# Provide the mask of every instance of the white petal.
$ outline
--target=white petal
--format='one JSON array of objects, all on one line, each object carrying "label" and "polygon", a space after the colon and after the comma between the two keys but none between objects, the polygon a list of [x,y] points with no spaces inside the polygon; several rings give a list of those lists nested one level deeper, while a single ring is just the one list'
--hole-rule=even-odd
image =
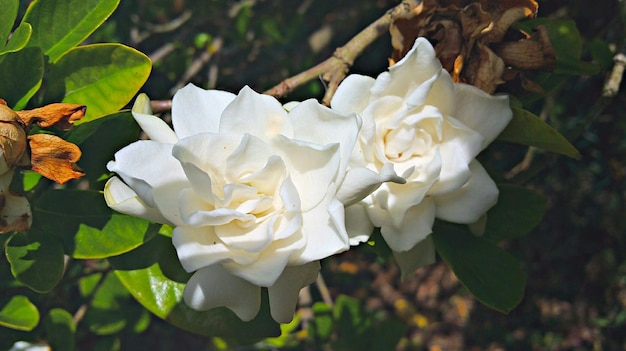
[{"label": "white petal", "polygon": [[374,227],[367,214],[365,204],[361,203],[358,203],[345,208],[345,216],[346,228],[349,238],[350,245],[355,246],[363,242],[366,242],[372,234]]},{"label": "white petal", "polygon": [[331,100],[331,105],[332,109],[340,113],[348,114],[351,113],[359,113],[363,111],[369,102],[369,92],[375,81],[373,78],[366,76],[355,74],[351,74],[342,81]]},{"label": "white petal", "polygon": [[431,44],[424,38],[418,38],[415,42],[411,50],[396,64],[389,68],[389,72],[384,72],[377,78],[376,83],[372,88],[372,94],[376,97],[386,95],[393,95],[403,97],[412,92],[420,85],[433,77],[441,73],[442,67],[439,61],[436,57],[435,52]]},{"label": "white petal", "polygon": [[153,207],[157,207],[153,197],[153,189],[172,182],[186,182],[186,177],[180,164],[171,154],[172,149],[172,145],[157,142],[150,140],[140,140],[129,145],[118,151],[115,155],[115,161],[111,161],[107,164],[107,168],[111,171],[117,173],[129,187],[133,189],[148,206]]},{"label": "white petal", "polygon": [[268,288],[270,308],[271,314],[274,320],[280,323],[289,323],[293,318],[298,298],[299,291],[304,287],[314,282],[318,275],[320,268],[320,262],[316,261],[300,266],[290,266],[286,268],[274,285]]},{"label": "white petal", "polygon": [[351,169],[347,172],[346,176],[338,191],[336,196],[345,206],[349,206],[358,202],[370,194],[379,187],[383,182],[392,182],[400,184],[406,183],[405,179],[397,175],[394,171],[392,163],[386,163],[378,173],[364,167],[359,167]]},{"label": "white petal", "polygon": [[279,134],[290,136],[294,134],[288,119],[288,113],[274,97],[257,93],[246,85],[239,93],[233,102],[226,107],[220,121],[219,129],[220,133],[250,134],[256,136],[262,140],[267,141]]},{"label": "white petal", "polygon": [[132,109],[132,114],[135,120],[150,139],[159,142],[172,144],[177,142],[178,138],[174,132],[164,121],[157,117],[152,115],[152,112],[149,99],[146,94],[138,94]]},{"label": "white petal", "polygon": [[417,244],[410,250],[403,252],[392,251],[394,258],[401,270],[401,279],[404,280],[411,277],[414,272],[417,268],[431,264],[435,262],[435,249],[434,242],[431,234]]},{"label": "white petal", "polygon": [[[262,170],[266,166],[273,154],[271,147],[266,143],[260,139],[249,134],[244,134],[239,145],[227,159],[226,168],[224,173],[228,175],[230,179],[240,179]],[[284,178],[284,166],[282,166],[283,171],[282,173]]]},{"label": "white petal", "polygon": [[260,288],[240,278],[234,276],[227,272],[219,264],[201,269],[194,274],[187,283],[184,290],[184,300],[187,305],[193,309],[203,311],[218,307],[226,307],[230,309],[243,321],[251,321],[258,313],[260,308],[261,298]]},{"label": "white petal", "polygon": [[272,144],[280,154],[289,172],[289,175],[298,191],[301,201],[302,211],[307,211],[319,204],[325,196],[328,191],[329,184],[335,181],[340,163],[339,144],[331,144],[323,146],[289,139],[282,136],[277,136]]},{"label": "white petal", "polygon": [[192,272],[207,266],[211,266],[230,259],[235,254],[239,254],[236,252],[232,252],[216,235],[213,227],[185,227],[179,226],[174,229],[172,236],[172,242],[176,250],[180,261],[184,269],[188,272]]},{"label": "white petal", "polygon": [[443,125],[443,130],[444,140],[440,145],[439,151],[441,155],[442,167],[439,176],[439,181],[434,185],[429,194],[434,195],[444,194],[459,188],[469,179],[471,173],[469,169],[469,164],[479,152],[483,139],[480,134],[468,128],[458,121],[452,118],[445,118]]},{"label": "white petal", "polygon": [[331,188],[324,200],[316,207],[309,211],[303,213],[303,219],[302,232],[306,239],[306,245],[299,256],[294,258],[290,262],[291,265],[297,265],[325,258],[337,253],[345,251],[349,248],[350,242],[345,226],[344,208],[343,204],[333,197],[333,192]]},{"label": "white petal", "polygon": [[394,251],[402,252],[411,249],[418,243],[425,239],[428,235],[432,233],[432,227],[434,223],[435,215],[435,206],[433,201],[429,198],[425,198],[420,204],[410,207],[406,212],[401,223],[393,226],[389,225],[385,226],[381,226],[381,234],[390,248]]},{"label": "white petal", "polygon": [[118,212],[146,219],[158,223],[168,223],[167,219],[156,208],[148,206],[133,190],[117,177],[111,177],[105,185],[104,190],[105,201],[109,207]]},{"label": "white petal", "polygon": [[289,260],[289,252],[282,252],[270,249],[263,252],[261,256],[251,264],[240,264],[236,262],[226,262],[222,263],[223,267],[232,274],[241,278],[257,286],[268,287],[273,285],[286,267]]},{"label": "white petal", "polygon": [[172,120],[175,132],[179,139],[205,132],[217,132],[219,127],[220,118],[227,105],[235,99],[235,95],[228,92],[216,90],[205,90],[195,86],[192,84],[188,84],[177,92],[173,97],[172,106]]},{"label": "white petal", "polygon": [[290,112],[289,117],[294,129],[294,139],[320,145],[335,144],[339,144],[340,151],[340,156],[342,161],[338,172],[341,177],[344,174],[349,160],[355,146],[361,124],[360,118],[353,114],[349,115],[341,115],[326,107],[320,104],[315,99],[310,99],[301,103]]},{"label": "white petal", "polygon": [[[227,159],[239,146],[243,135],[203,133],[179,141],[172,149],[172,154],[183,166],[187,175],[190,179],[192,185],[200,192],[204,193],[208,190],[205,177],[211,178],[218,183],[223,183],[225,171],[227,167]],[[188,169],[188,165],[193,165],[195,169]],[[203,172],[206,176],[202,176]]]},{"label": "white petal", "polygon": [[479,132],[484,138],[482,145],[482,149],[492,142],[508,124],[512,118],[512,112],[509,103],[509,98],[505,95],[490,95],[479,89],[473,86],[462,84],[455,84],[457,105],[455,110],[451,115],[469,127]]},{"label": "white petal", "polygon": [[433,197],[437,208],[436,216],[441,219],[455,223],[460,223],[467,224],[475,222],[497,202],[499,192],[495,183],[489,176],[479,162],[474,160],[470,165],[471,177],[465,185],[456,191],[442,195]]}]

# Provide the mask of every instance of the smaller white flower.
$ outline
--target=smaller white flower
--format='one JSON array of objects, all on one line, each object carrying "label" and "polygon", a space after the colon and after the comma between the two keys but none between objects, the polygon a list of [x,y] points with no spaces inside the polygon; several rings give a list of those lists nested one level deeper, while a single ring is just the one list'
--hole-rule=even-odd
[{"label": "smaller white flower", "polygon": [[[418,38],[413,47],[403,59],[375,79],[359,75],[350,75],[340,85],[330,104],[333,109],[342,113],[358,113],[363,121],[358,145],[352,159],[352,164],[380,172],[391,163],[395,172],[406,179],[406,184],[385,183],[370,196],[346,210],[349,231],[362,232],[361,239],[374,226],[381,227],[381,233],[405,271],[434,260],[434,247],[431,240],[423,242],[431,233],[435,218],[457,223],[469,224],[480,219],[497,201],[498,188],[475,158],[506,126],[512,117],[507,95],[492,96],[472,86],[454,83],[449,75],[441,66],[430,43],[425,38]],[[417,253],[423,260],[413,257],[408,253]]]}]

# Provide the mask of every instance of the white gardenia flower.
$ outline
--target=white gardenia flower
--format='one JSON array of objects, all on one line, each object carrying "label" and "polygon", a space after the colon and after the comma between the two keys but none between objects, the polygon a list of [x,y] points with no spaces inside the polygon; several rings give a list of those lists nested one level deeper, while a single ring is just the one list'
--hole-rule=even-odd
[{"label": "white gardenia flower", "polygon": [[[341,84],[331,102],[331,108],[342,113],[358,113],[363,121],[357,150],[353,156],[353,164],[366,167],[375,171],[381,170],[387,163],[392,163],[396,172],[407,180],[406,184],[385,183],[366,199],[347,209],[348,228],[367,232],[373,225],[381,228],[382,235],[399,260],[404,269],[411,269],[434,259],[434,248],[429,237],[435,218],[457,223],[468,224],[478,221],[497,201],[498,190],[494,182],[475,158],[506,126],[513,116],[506,95],[492,96],[470,85],[453,83],[451,77],[441,66],[430,43],[425,38],[418,38],[413,47],[404,58],[376,78],[359,75],[350,75]],[[423,255],[424,259],[414,258],[415,254]],[[365,218],[371,221],[368,228]]]},{"label": "white gardenia flower", "polygon": [[257,93],[245,86],[238,95],[220,91],[207,91],[189,84],[174,95],[172,109],[173,131],[158,117],[150,115],[149,101],[144,97],[137,99],[132,114],[150,139],[137,141],[117,152],[107,168],[118,174],[105,185],[105,197],[109,206],[118,211],[174,226],[173,243],[183,267],[190,272],[195,272],[185,287],[184,300],[192,308],[202,311],[225,305],[245,321],[253,319],[259,312],[262,286],[268,288],[271,314],[276,321],[283,323],[292,320],[299,290],[314,281],[319,271],[319,260],[348,249],[351,241],[345,228],[344,205],[360,201],[384,181],[404,181],[394,174],[363,169],[365,176],[346,170],[360,129],[360,119],[355,115],[339,114],[311,99],[300,103],[288,113],[275,98]]}]

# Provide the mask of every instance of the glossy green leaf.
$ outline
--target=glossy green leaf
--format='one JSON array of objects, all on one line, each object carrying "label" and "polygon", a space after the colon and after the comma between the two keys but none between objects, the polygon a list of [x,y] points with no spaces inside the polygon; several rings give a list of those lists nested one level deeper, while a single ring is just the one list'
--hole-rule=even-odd
[{"label": "glossy green leaf", "polygon": [[7,103],[11,107],[15,110],[20,110],[24,108],[30,98],[34,95],[41,85],[44,71],[44,63],[41,49],[34,47],[32,48],[26,48],[17,52],[6,54],[0,65],[0,95]]},{"label": "glossy green leaf", "polygon": [[23,20],[33,25],[33,34],[28,46],[40,47],[53,63],[72,48],[82,42],[108,18],[118,6],[120,0],[70,0],[60,1],[36,0],[29,7]]},{"label": "glossy green leaf", "polygon": [[147,79],[151,70],[151,62],[149,58],[135,49],[119,44],[94,44],[74,48],[66,54],[51,68],[45,100],[49,102],[58,101],[87,105],[86,116],[75,125],[84,123],[107,114],[116,112],[127,104],[142,86]]},{"label": "glossy green leaf", "polygon": [[170,238],[159,235],[151,241],[130,252],[116,257],[108,258],[121,282],[136,299],[151,312],[178,327],[201,335],[245,338],[251,340],[269,336],[277,336],[280,332],[278,324],[273,321],[269,315],[268,306],[264,303],[259,314],[252,322],[242,322],[236,315],[226,308],[218,308],[207,311],[200,312],[190,309],[182,300],[184,286],[190,275],[184,272],[178,260]]},{"label": "glossy green leaf", "polygon": [[539,118],[539,117],[528,111],[517,107],[512,107],[513,114],[513,118],[509,124],[498,137],[499,140],[533,146],[544,150],[561,154],[574,158],[578,157],[579,153],[577,149],[555,129],[550,126]]},{"label": "glossy green leaf", "polygon": [[332,308],[328,304],[321,302],[316,302],[312,307],[314,317],[312,321],[310,322],[308,331],[310,335],[315,337],[315,338],[324,342],[330,339],[332,335],[334,322],[333,317]]},{"label": "glossy green leaf", "polygon": [[481,302],[487,306],[503,313],[508,313],[519,304],[523,297],[526,281],[526,276],[516,259],[490,241],[475,236],[463,227],[442,224],[435,227],[433,237],[437,251],[467,289]]},{"label": "glossy green leaf", "polygon": [[2,6],[2,10],[0,12],[0,53],[5,45],[11,33],[12,28],[18,13],[19,5],[19,0],[1,0],[0,5]]},{"label": "glossy green leaf", "polygon": [[47,292],[56,286],[62,277],[64,265],[63,247],[58,241],[35,229],[32,229],[28,232],[22,232],[14,234],[7,243],[5,251],[8,260],[11,266],[11,270],[14,276],[21,282],[37,292]]},{"label": "glossy green leaf", "polygon": [[35,328],[39,322],[39,312],[37,308],[27,297],[19,295],[20,296],[14,296],[9,300],[0,302],[0,326],[6,327],[19,330],[29,331]]},{"label": "glossy green leaf", "polygon": [[140,129],[129,111],[125,111],[105,116],[87,123],[74,127],[66,137],[66,140],[79,146],[82,152],[82,156],[78,163],[79,167],[86,173],[86,177],[94,184],[101,176],[109,173],[106,167],[107,162],[113,159],[115,153],[123,147],[139,139]]},{"label": "glossy green leaf", "polygon": [[24,191],[29,191],[31,190],[38,184],[42,177],[41,174],[37,173],[38,172],[31,171],[25,170],[27,171],[23,171],[23,187]]},{"label": "glossy green leaf", "polygon": [[10,40],[4,48],[0,48],[0,55],[12,52],[16,52],[24,48],[28,42],[31,36],[32,32],[32,26],[28,23],[21,23],[20,25],[13,33]]},{"label": "glossy green leaf", "polygon": [[151,225],[149,221],[135,217],[114,213],[111,218],[102,229],[98,229],[81,224],[74,238],[74,250],[70,256],[80,259],[99,259],[118,255],[132,250],[146,242],[156,235],[160,226],[158,225]]},{"label": "glossy green leaf", "polygon": [[81,225],[86,225],[90,227],[100,229],[104,227],[112,216],[112,210],[106,205],[103,195],[97,191],[89,191],[67,190],[59,189],[48,191],[41,196],[35,203],[33,207],[33,216],[47,233],[51,236],[55,237],[63,243],[65,253],[69,255],[73,254],[78,244],[75,240],[75,236]]},{"label": "glossy green leaf", "polygon": [[483,237],[488,240],[499,241],[523,236],[527,234],[540,223],[547,208],[547,199],[532,190],[518,186],[506,184],[500,184],[498,187],[500,192],[497,204],[487,212],[487,225]]},{"label": "glossy green leaf", "polygon": [[43,324],[46,336],[46,340],[53,350],[73,351],[75,348],[75,339],[76,325],[71,314],[66,310],[59,308],[51,309],[48,314],[43,320]]},{"label": "glossy green leaf", "polygon": [[93,295],[91,304],[84,317],[84,322],[88,325],[91,332],[100,335],[111,335],[117,333],[126,328],[131,328],[143,318],[142,308],[137,304],[115,274],[107,274]]}]

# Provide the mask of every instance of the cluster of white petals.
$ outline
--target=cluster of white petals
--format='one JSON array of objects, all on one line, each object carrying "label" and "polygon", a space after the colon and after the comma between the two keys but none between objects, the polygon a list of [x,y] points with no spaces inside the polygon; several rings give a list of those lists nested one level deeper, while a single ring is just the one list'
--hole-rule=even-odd
[{"label": "cluster of white petals", "polygon": [[507,95],[492,96],[470,85],[454,83],[436,57],[434,49],[426,39],[418,38],[413,47],[402,60],[375,78],[359,75],[350,75],[341,84],[331,102],[332,109],[342,113],[357,113],[362,117],[363,124],[351,163],[355,167],[366,167],[376,172],[391,163],[398,175],[406,179],[406,184],[385,183],[370,196],[346,210],[349,231],[371,232],[374,226],[381,228],[381,234],[404,270],[411,270],[434,259],[434,248],[429,236],[436,218],[456,223],[469,224],[476,222],[497,202],[498,190],[494,182],[475,158],[506,126],[512,117]]},{"label": "cluster of white petals", "polygon": [[257,93],[245,86],[237,95],[222,91],[201,89],[190,84],[174,95],[172,107],[173,130],[159,118],[151,114],[147,98],[137,99],[132,114],[149,139],[135,142],[118,151],[106,167],[117,174],[105,185],[105,198],[109,206],[120,212],[174,226],[173,243],[184,269],[194,273],[185,287],[184,300],[192,309],[203,310],[225,306],[246,322],[257,316],[261,302],[261,286],[268,289],[271,315],[276,321],[284,323],[292,319],[300,289],[314,281],[319,271],[319,260],[348,249],[350,245],[363,238],[349,238],[344,217],[344,207],[362,200],[385,181],[404,181],[393,173],[391,164],[376,171],[363,167],[348,167],[359,134],[360,118],[354,114],[339,114],[311,99],[300,103],[288,112],[275,98]]},{"label": "cluster of white petals", "polygon": [[283,107],[274,97],[259,94],[245,86],[237,95],[222,91],[204,90],[189,84],[174,96],[172,107],[172,128],[150,112],[148,98],[138,97],[132,114],[149,138],[129,145],[116,153],[107,169],[118,174],[105,185],[105,198],[110,207],[120,212],[174,226],[173,243],[184,269],[194,273],[185,287],[184,300],[192,309],[203,310],[225,306],[247,321],[257,316],[261,302],[261,288],[267,288],[271,313],[275,320],[283,323],[292,320],[299,290],[314,281],[319,271],[319,261],[368,239],[374,227],[378,227],[405,273],[434,259],[434,248],[430,236],[436,218],[456,223],[471,224],[484,218],[485,212],[497,202],[498,188],[475,158],[505,127],[512,117],[508,97],[489,95],[472,86],[454,83],[437,59],[433,48],[427,40],[420,38],[402,60],[376,78],[350,74],[339,87],[328,109],[313,99]]}]

